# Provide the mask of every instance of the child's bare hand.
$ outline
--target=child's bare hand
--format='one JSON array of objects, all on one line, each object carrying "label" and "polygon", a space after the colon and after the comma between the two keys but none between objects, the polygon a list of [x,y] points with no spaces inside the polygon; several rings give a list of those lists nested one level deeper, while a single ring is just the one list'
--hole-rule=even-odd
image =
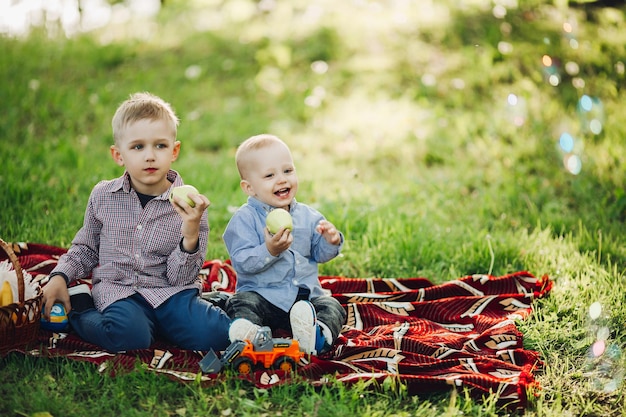
[{"label": "child's bare hand", "polygon": [[198,241],[200,229],[200,222],[205,210],[210,206],[210,202],[207,197],[201,194],[189,193],[188,196],[195,204],[193,208],[183,199],[175,195],[172,200],[172,205],[176,211],[181,217],[183,221],[181,228],[181,233],[183,237],[183,246],[185,250],[192,251],[196,249]]},{"label": "child's bare hand", "polygon": [[175,209],[184,220],[187,216],[196,217],[201,217],[205,209],[210,206],[210,202],[207,197],[201,194],[190,193],[186,196],[190,199],[196,204],[192,207],[182,198],[176,195],[172,195],[172,204]]},{"label": "child's bare hand", "polygon": [[50,280],[43,288],[43,303],[42,314],[45,319],[49,319],[50,313],[53,305],[58,302],[62,303],[67,313],[71,310],[70,298],[65,280],[61,275],[55,275]]},{"label": "child's bare hand", "polygon": [[282,228],[276,233],[273,236],[266,227],[265,229],[265,240],[266,246],[269,252],[273,256],[277,256],[284,251],[288,249],[291,245],[293,241],[293,236],[290,230]]},{"label": "child's bare hand", "polygon": [[326,220],[321,220],[316,227],[316,231],[322,235],[329,244],[335,245],[339,245],[341,241],[341,236],[339,232],[333,224]]}]

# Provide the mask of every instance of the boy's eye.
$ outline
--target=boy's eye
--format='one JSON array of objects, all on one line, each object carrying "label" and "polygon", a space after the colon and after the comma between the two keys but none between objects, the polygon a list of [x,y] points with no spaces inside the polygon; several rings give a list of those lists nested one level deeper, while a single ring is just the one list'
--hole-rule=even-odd
[{"label": "boy's eye", "polygon": [[143,145],[139,144],[135,145],[134,145],[132,149],[134,149],[139,150],[143,148]]},{"label": "boy's eye", "polygon": [[265,178],[269,178],[273,177],[274,174],[267,174],[266,173]]},{"label": "boy's eye", "polygon": [[157,147],[159,149],[166,149],[168,147],[167,144],[157,144],[156,148]]}]

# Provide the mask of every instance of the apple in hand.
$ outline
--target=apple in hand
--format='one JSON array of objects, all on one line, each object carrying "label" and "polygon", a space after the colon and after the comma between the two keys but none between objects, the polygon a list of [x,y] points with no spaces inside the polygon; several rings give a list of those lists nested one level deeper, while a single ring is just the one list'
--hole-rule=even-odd
[{"label": "apple in hand", "polygon": [[269,212],[266,219],[266,225],[271,234],[275,234],[282,228],[293,230],[292,218],[289,212],[283,209],[278,208]]},{"label": "apple in hand", "polygon": [[172,203],[173,201],[173,197],[176,196],[184,200],[191,207],[195,207],[195,202],[188,197],[188,194],[192,193],[195,194],[199,194],[198,190],[194,187],[190,185],[184,185],[182,186],[174,187],[171,191],[169,198]]}]

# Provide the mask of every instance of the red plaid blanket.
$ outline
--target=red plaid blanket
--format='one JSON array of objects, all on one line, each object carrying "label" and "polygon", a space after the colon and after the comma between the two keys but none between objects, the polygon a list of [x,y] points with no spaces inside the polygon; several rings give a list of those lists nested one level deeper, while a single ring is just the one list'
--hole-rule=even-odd
[{"label": "red plaid blanket", "polygon": [[[542,364],[537,352],[523,348],[523,335],[516,327],[515,320],[523,319],[531,313],[534,300],[548,294],[553,284],[548,277],[537,278],[528,272],[522,271],[502,276],[471,275],[437,285],[424,278],[350,278],[335,276],[320,276],[321,285],[341,302],[348,314],[347,323],[331,351],[318,357],[307,357],[297,368],[295,375],[287,375],[280,371],[259,369],[249,376],[239,376],[262,388],[303,378],[313,384],[321,385],[327,383],[330,377],[347,384],[363,381],[376,381],[375,386],[390,382],[403,384],[410,395],[467,388],[475,398],[497,392],[500,403],[508,407],[522,407],[526,405],[529,388],[537,386],[533,374]],[[201,372],[199,363],[205,352],[185,351],[159,341],[148,349],[111,354],[81,340],[75,334],[53,333],[41,329],[37,345],[24,348],[23,354],[47,357],[61,356],[97,364],[102,372],[115,372],[134,369],[138,358],[147,369],[183,381],[195,381]],[[47,276],[66,249],[46,245],[20,243],[13,246],[23,268],[45,285]],[[236,273],[227,261],[207,260],[201,273],[205,291],[233,292],[236,284]],[[208,383],[226,376],[204,373],[200,378]]]}]

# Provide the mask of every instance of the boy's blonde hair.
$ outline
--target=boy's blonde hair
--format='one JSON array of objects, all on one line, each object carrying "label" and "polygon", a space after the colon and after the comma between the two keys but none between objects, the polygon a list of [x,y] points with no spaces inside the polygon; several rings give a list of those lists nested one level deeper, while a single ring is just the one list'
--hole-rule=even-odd
[{"label": "boy's blonde hair", "polygon": [[238,146],[235,156],[235,160],[239,173],[241,179],[245,179],[246,174],[245,170],[247,164],[251,161],[246,157],[253,151],[258,150],[274,144],[280,144],[284,146],[289,150],[289,148],[286,143],[276,136],[269,134],[258,134],[260,135],[253,136],[247,139]]},{"label": "boy's blonde hair", "polygon": [[113,138],[116,144],[122,136],[124,128],[130,123],[145,119],[148,119],[153,121],[162,120],[170,124],[175,138],[177,132],[177,128],[179,124],[179,120],[170,104],[159,97],[147,92],[140,92],[129,95],[131,96],[119,106],[114,115],[112,121]]}]

